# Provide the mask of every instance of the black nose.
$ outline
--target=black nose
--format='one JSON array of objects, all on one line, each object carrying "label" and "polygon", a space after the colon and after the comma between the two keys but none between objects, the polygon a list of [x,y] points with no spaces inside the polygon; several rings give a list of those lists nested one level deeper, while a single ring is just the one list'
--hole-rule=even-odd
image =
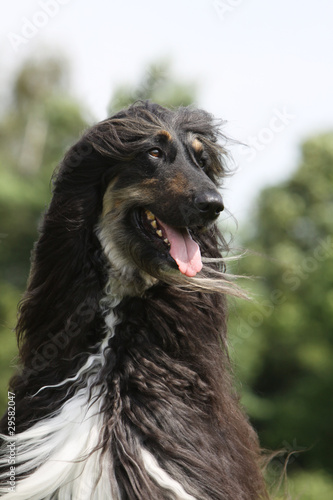
[{"label": "black nose", "polygon": [[215,219],[224,208],[224,206],[221,195],[216,191],[207,191],[197,195],[194,199],[194,204],[207,218],[211,219]]}]

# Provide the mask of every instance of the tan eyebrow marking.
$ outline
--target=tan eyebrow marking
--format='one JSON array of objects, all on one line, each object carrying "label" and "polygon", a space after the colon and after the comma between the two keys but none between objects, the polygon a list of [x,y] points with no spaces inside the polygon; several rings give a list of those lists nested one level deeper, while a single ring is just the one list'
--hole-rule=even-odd
[{"label": "tan eyebrow marking", "polygon": [[203,150],[203,145],[201,141],[198,140],[200,139],[195,138],[192,143],[192,146],[194,150],[198,153],[202,152]]},{"label": "tan eyebrow marking", "polygon": [[114,189],[119,177],[117,177],[111,181],[107,188],[103,198],[102,215],[103,219],[105,217],[114,210],[118,210],[130,200],[135,200],[141,203],[152,203],[154,200],[154,193],[152,189],[158,181],[154,178],[145,180],[139,184],[118,189]]},{"label": "tan eyebrow marking", "polygon": [[157,135],[166,137],[167,139],[167,140],[171,141],[172,139],[172,137],[170,133],[166,130],[159,131]]}]

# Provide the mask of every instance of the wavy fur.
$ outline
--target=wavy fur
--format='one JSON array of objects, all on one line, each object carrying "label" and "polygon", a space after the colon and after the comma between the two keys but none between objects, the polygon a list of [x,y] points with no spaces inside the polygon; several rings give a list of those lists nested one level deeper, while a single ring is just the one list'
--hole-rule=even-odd
[{"label": "wavy fur", "polygon": [[[225,174],[224,151],[218,143],[218,124],[204,111],[188,108],[171,111],[147,102],[139,102],[87,131],[80,141],[67,153],[56,175],[52,200],[44,220],[36,247],[27,291],[21,304],[17,330],[20,352],[20,369],[10,384],[16,403],[16,437],[7,436],[7,416],[2,419],[1,494],[8,500],[107,500],[252,500],[267,497],[260,469],[260,454],[256,435],[242,411],[233,387],[226,337],[226,293],[241,294],[225,271],[222,256],[226,245],[214,222],[222,206],[216,187]],[[190,236],[200,246],[204,267],[197,277],[184,276],[178,269],[167,248],[153,233],[145,216],[151,212],[181,233],[185,242]],[[16,453],[15,486],[10,492],[8,476],[8,445],[14,443]]]}]

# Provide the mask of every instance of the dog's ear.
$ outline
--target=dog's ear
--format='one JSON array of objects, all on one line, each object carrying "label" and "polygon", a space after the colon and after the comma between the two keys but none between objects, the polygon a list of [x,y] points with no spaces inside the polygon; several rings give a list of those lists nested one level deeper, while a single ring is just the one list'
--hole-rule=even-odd
[{"label": "dog's ear", "polygon": [[97,309],[107,277],[106,265],[99,242],[95,234],[95,228],[101,212],[104,185],[112,174],[112,159],[101,156],[84,137],[69,150],[61,164],[54,180],[53,196],[40,228],[40,236],[34,248],[32,267],[26,294],[21,304],[18,326],[19,341],[24,336],[23,357],[28,356],[28,351],[43,344],[43,337],[55,335],[69,322],[75,317],[75,324],[82,337],[87,329],[87,313],[84,319],[78,311],[84,303],[91,313],[92,319]]}]

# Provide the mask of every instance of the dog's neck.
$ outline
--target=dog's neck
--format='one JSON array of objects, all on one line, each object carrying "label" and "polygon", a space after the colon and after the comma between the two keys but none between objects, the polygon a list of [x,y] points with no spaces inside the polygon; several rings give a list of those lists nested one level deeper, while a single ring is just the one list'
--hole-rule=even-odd
[{"label": "dog's neck", "polygon": [[112,301],[116,300],[120,300],[126,297],[141,297],[149,288],[158,283],[157,279],[144,272],[139,270],[133,266],[128,265],[118,269],[114,263],[110,266],[109,273],[110,278],[109,283],[109,288],[108,292]]},{"label": "dog's neck", "polygon": [[142,296],[148,288],[156,284],[158,280],[147,273],[139,269],[120,252],[110,236],[110,228],[101,222],[97,227],[96,232],[98,238],[101,244],[103,251],[108,263],[108,270],[109,278],[106,290],[106,297],[107,295],[111,304],[114,300],[119,302],[123,298],[129,296]]}]

